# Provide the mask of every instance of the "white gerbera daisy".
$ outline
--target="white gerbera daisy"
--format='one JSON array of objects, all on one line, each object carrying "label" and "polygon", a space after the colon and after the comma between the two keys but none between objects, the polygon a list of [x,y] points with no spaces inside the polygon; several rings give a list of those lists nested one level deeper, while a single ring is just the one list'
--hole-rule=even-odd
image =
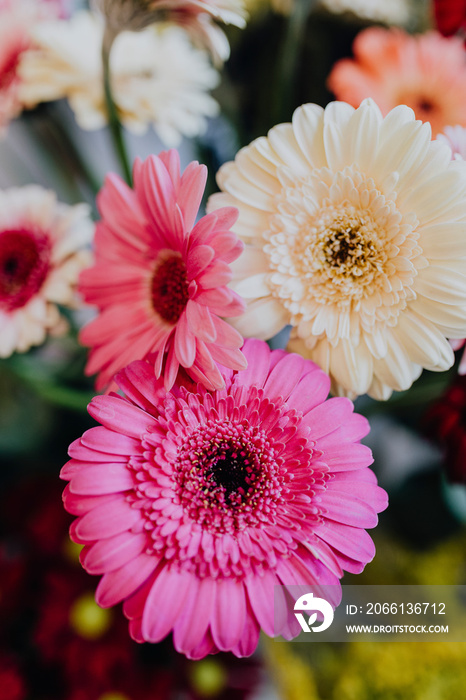
[{"label": "white gerbera daisy", "polygon": [[234,229],[247,245],[241,257],[232,265],[235,275],[231,286],[249,302],[245,314],[233,323],[243,335],[270,338],[286,324],[293,325],[289,349],[317,362],[331,375],[334,392],[353,396],[367,392],[376,399],[388,398],[393,390],[406,390],[424,369],[445,371],[453,362],[453,353],[446,339],[466,337],[466,162],[451,160],[451,150],[440,142],[432,142],[430,126],[415,120],[413,110],[399,105],[384,118],[373,101],[365,100],[357,110],[344,103],[333,102],[325,110],[315,105],[304,105],[295,111],[292,124],[281,124],[239,152],[234,162],[226,163],[218,173],[218,184],[224,192],[210,197],[209,211],[225,205],[236,205],[241,213]]},{"label": "white gerbera daisy", "polygon": [[[206,53],[194,48],[183,30],[175,26],[164,28],[150,27],[139,33],[123,32],[116,37],[110,57],[113,96],[123,124],[134,133],[144,133],[151,122],[158,135],[167,146],[178,146],[182,136],[195,137],[206,129],[206,118],[218,114],[218,104],[207,92],[218,84],[219,74],[210,64]],[[20,68],[22,80],[21,99],[29,106],[45,101],[67,97],[79,124],[84,129],[99,129],[107,123],[103,86],[101,48],[104,24],[98,17],[87,12],[80,12],[69,21],[63,20],[44,23],[35,31],[34,38],[38,49],[27,52],[23,57]]]},{"label": "white gerbera daisy", "polygon": [[8,357],[15,351],[23,352],[45,341],[47,333],[58,334],[66,330],[67,326],[56,304],[71,306],[75,304],[75,287],[80,271],[91,264],[90,252],[85,249],[92,239],[93,226],[87,205],[68,206],[57,202],[54,193],[35,186],[0,191],[0,357]]}]

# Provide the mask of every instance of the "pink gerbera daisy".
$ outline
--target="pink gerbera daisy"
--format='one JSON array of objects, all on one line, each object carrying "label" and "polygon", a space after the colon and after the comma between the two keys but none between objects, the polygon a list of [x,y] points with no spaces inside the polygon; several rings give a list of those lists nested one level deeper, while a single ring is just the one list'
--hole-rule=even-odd
[{"label": "pink gerbera daisy", "polygon": [[64,492],[65,509],[78,516],[71,529],[72,540],[85,545],[80,560],[90,574],[103,574],[95,598],[103,608],[124,601],[123,611],[130,620],[130,633],[136,641],[157,642],[173,631],[175,649],[195,659],[219,650],[242,656],[254,652],[261,628],[269,635],[296,636],[301,630],[290,608],[285,587],[296,585],[334,586],[333,604],[338,604],[343,569],[358,574],[376,553],[371,539],[364,529],[377,525],[377,514],[387,506],[386,493],[377,486],[375,475],[366,467],[372,463],[371,451],[358,441],[369,432],[366,418],[353,413],[352,401],[341,397],[326,400],[330,380],[313,362],[281,350],[270,351],[265,341],[246,340],[243,350],[250,366],[242,372],[222,370],[226,388],[211,393],[200,385],[188,387],[176,384],[168,394],[147,362],[134,362],[116,377],[125,395],[98,396],[90,403],[89,412],[103,425],[91,429],[69,447],[71,459],[60,474],[70,482]]},{"label": "pink gerbera daisy", "polygon": [[93,346],[86,369],[87,374],[100,373],[95,386],[100,389],[108,385],[116,372],[133,360],[155,353],[155,373],[158,378],[164,370],[166,389],[171,388],[181,365],[196,380],[211,388],[220,388],[224,382],[216,363],[235,369],[242,369],[247,365],[241,352],[242,336],[218,316],[236,316],[244,311],[244,303],[236,293],[226,287],[232,276],[228,263],[240,256],[244,244],[229,230],[238,217],[236,208],[224,208],[195,222],[205,186],[207,171],[205,166],[192,162],[181,176],[178,151],[172,150],[142,161],[137,160],[134,169],[134,189],[130,189],[117,175],[109,175],[98,199],[102,220],[98,223],[95,243],[96,265],[81,275],[80,289],[86,301],[99,307],[101,314],[81,331],[80,339],[86,345]]},{"label": "pink gerbera daisy", "polygon": [[357,107],[364,98],[372,97],[385,115],[397,105],[406,105],[414,110],[417,119],[430,122],[434,136],[440,132],[449,124],[461,124],[466,126],[466,56],[462,39],[455,37],[445,38],[433,30],[422,35],[411,36],[400,29],[391,28],[371,27],[359,33],[353,45],[354,59],[342,59],[336,63],[329,77],[328,86],[338,99]]}]

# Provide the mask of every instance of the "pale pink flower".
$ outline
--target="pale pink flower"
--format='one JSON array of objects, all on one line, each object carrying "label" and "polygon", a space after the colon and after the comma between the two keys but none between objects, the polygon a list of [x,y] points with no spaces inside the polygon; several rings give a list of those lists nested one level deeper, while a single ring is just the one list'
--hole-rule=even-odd
[{"label": "pale pink flower", "polygon": [[55,334],[65,331],[68,326],[59,311],[58,305],[72,306],[76,304],[75,289],[79,274],[91,261],[90,251],[85,249],[92,239],[93,225],[86,205],[69,206],[57,202],[54,193],[35,186],[0,191],[0,357],[7,357],[15,351],[23,352],[45,341],[47,333]]},{"label": "pale pink flower", "polygon": [[412,36],[399,29],[391,28],[371,27],[359,33],[353,45],[354,59],[342,59],[336,63],[329,76],[328,86],[338,99],[357,107],[364,98],[372,97],[385,115],[397,105],[406,105],[414,110],[417,119],[430,122],[434,136],[450,124],[460,124],[466,126],[466,56],[462,39],[455,37],[445,38],[433,31],[420,35]]},{"label": "pale pink flower", "polygon": [[216,651],[230,651],[241,657],[254,652],[261,628],[270,636],[295,637],[300,631],[286,587],[305,585],[330,586],[333,606],[341,599],[339,580],[344,570],[359,573],[375,554],[374,544],[365,529],[377,525],[377,514],[387,506],[387,496],[368,467],[372,462],[371,451],[358,441],[369,432],[366,418],[353,413],[353,402],[340,396],[326,401],[330,380],[313,362],[281,350],[271,351],[264,341],[248,340],[242,348],[250,366],[242,372],[222,370],[226,389],[214,392],[177,385],[168,394],[147,362],[134,362],[116,377],[125,397],[116,394],[94,398],[88,410],[102,425],[89,430],[69,448],[70,459],[60,476],[70,482],[63,495],[66,509],[78,517],[69,531],[74,542],[85,545],[80,560],[88,573],[102,575],[96,593],[97,603],[105,608],[124,601],[123,611],[130,621],[130,633],[136,641],[158,642],[172,631],[175,649],[194,659]]},{"label": "pale pink flower", "polygon": [[437,140],[447,144],[451,149],[453,158],[459,157],[464,160],[466,157],[466,127],[457,125],[455,126],[446,126],[443,131],[444,132],[437,135]]},{"label": "pale pink flower", "polygon": [[32,43],[31,34],[34,27],[39,21],[48,17],[58,16],[62,4],[57,0],[0,0],[0,134],[4,131],[9,122],[21,113],[23,106],[19,92],[21,80],[18,71],[19,64],[23,53],[29,49]]},{"label": "pale pink flower", "polygon": [[241,314],[245,307],[240,297],[226,286],[233,276],[228,264],[240,255],[243,245],[229,229],[237,218],[236,208],[224,208],[195,222],[205,186],[207,171],[205,166],[192,161],[181,176],[178,151],[172,150],[134,164],[134,189],[129,188],[117,175],[110,175],[98,197],[98,204],[102,218],[97,227],[95,242],[96,265],[81,275],[80,290],[86,301],[99,307],[100,315],[81,331],[80,340],[93,348],[86,369],[87,374],[99,373],[96,385],[99,389],[109,384],[114,374],[131,361],[155,353],[155,373],[158,378],[163,370],[167,389],[173,385],[180,366],[185,368],[193,379],[211,388],[220,388],[224,382],[216,363],[235,369],[245,368],[245,361],[241,352],[242,336],[218,316],[233,316]]}]

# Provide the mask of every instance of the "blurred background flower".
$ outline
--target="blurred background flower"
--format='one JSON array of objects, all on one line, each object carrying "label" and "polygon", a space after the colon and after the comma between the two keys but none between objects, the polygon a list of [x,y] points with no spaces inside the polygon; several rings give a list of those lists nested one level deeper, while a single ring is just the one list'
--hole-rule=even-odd
[{"label": "blurred background flower", "polygon": [[[165,145],[179,145],[182,136],[194,137],[204,132],[207,126],[207,118],[218,114],[218,105],[208,92],[218,84],[219,76],[207,59],[207,55],[192,46],[183,30],[172,27],[156,29],[151,27],[138,34],[126,32],[117,37],[111,55],[112,87],[116,106],[123,124],[131,131],[141,135],[151,123]],[[69,19],[40,24],[35,33],[35,48],[24,55],[20,67],[22,83],[20,92],[22,102],[31,108],[41,102],[67,97],[79,124],[83,129],[98,129],[107,123],[100,53],[104,27],[97,16],[82,12]]]}]

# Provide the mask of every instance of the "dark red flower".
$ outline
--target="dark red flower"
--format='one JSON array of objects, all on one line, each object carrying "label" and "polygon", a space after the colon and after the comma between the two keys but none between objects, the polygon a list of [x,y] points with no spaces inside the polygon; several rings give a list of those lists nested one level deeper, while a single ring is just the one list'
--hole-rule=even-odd
[{"label": "dark red flower", "polygon": [[0,649],[0,696],[2,700],[25,700],[27,694],[26,683],[20,668],[14,657]]},{"label": "dark red flower", "polygon": [[438,30],[441,34],[448,37],[466,29],[466,0],[434,0],[433,2],[435,23]]},{"label": "dark red flower", "polygon": [[434,403],[427,413],[424,419],[424,428],[429,437],[437,442],[445,450],[446,458],[446,472],[449,480],[455,483],[466,483],[466,376],[457,376],[454,382],[440,399]]}]

